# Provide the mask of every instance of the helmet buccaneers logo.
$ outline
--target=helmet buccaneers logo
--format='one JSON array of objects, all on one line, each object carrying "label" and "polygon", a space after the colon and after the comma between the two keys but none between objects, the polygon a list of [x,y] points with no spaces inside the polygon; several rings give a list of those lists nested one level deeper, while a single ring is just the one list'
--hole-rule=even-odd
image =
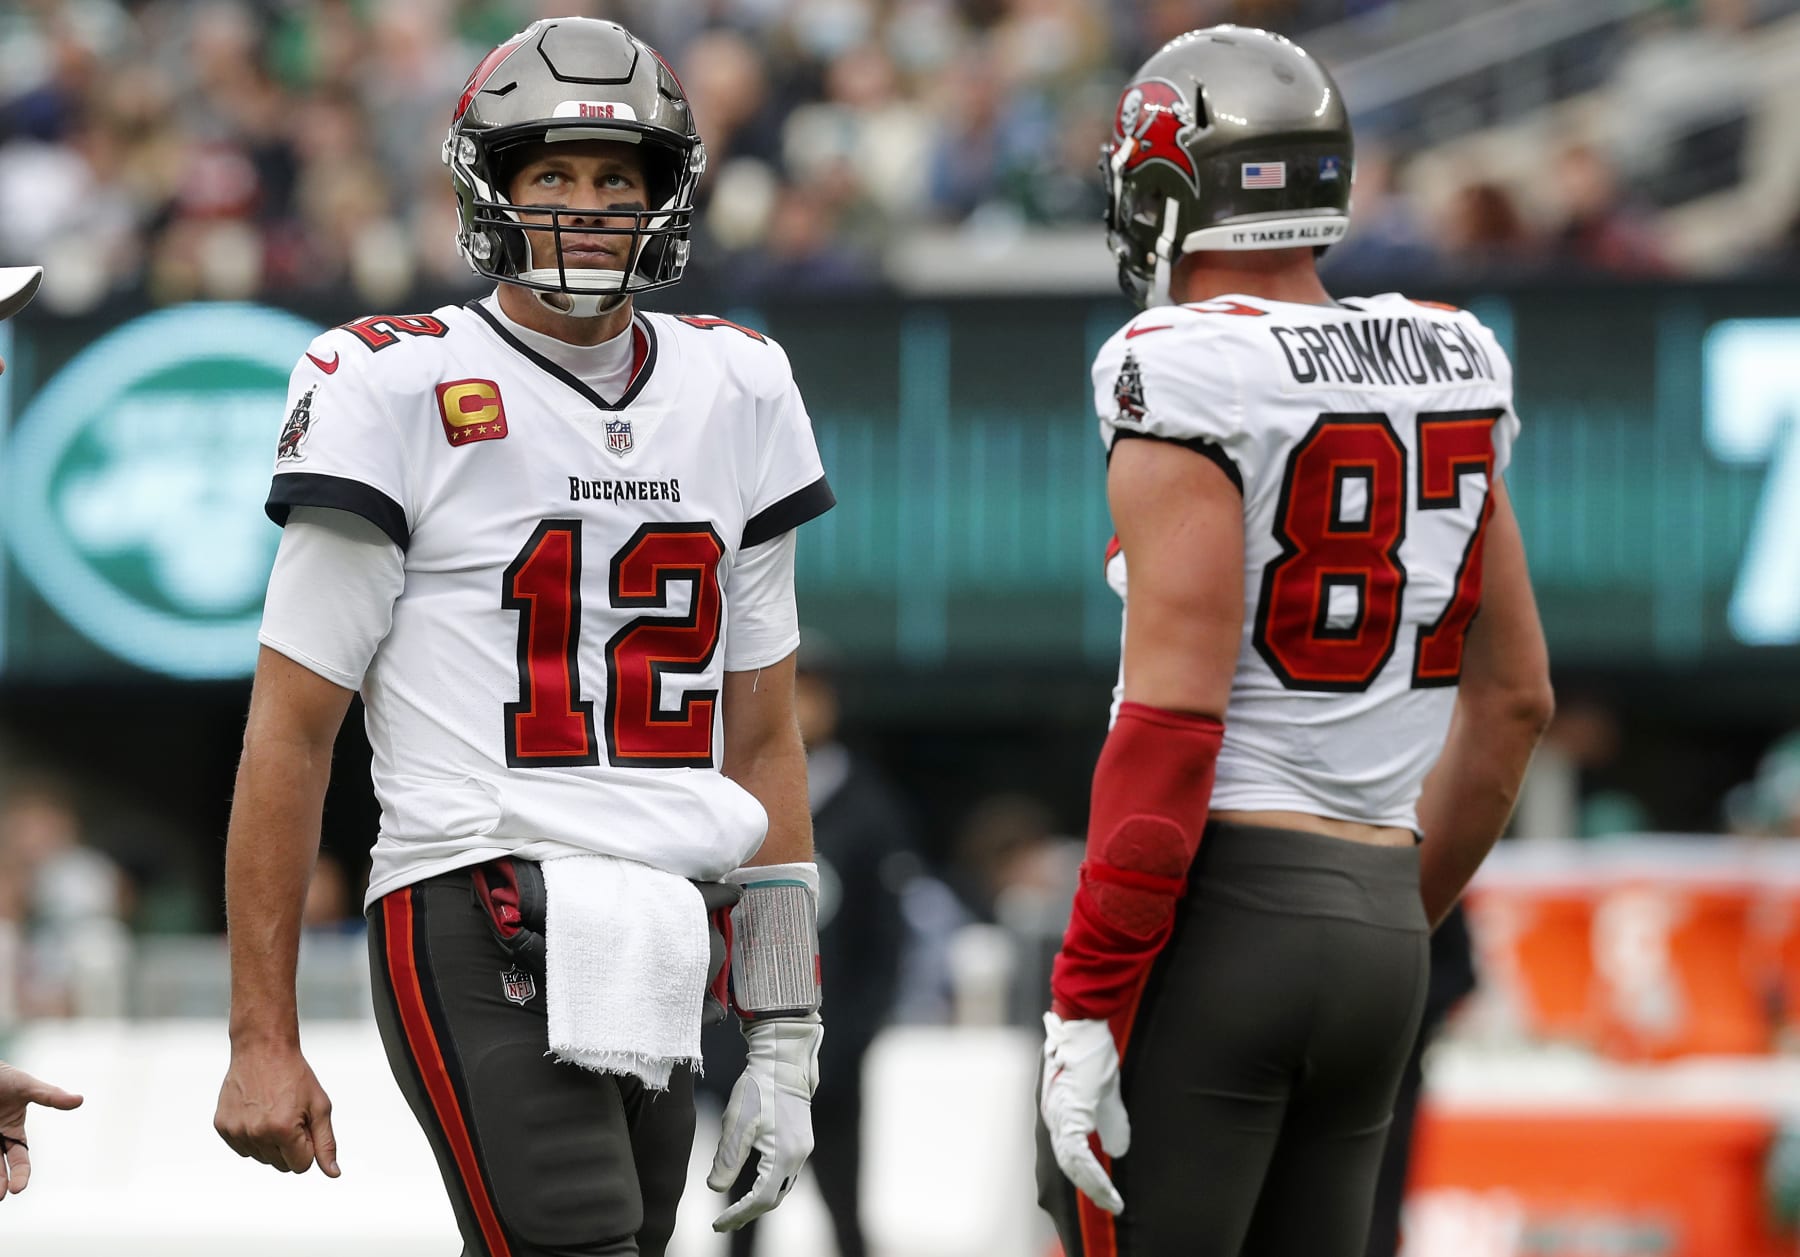
[{"label": "helmet buccaneers logo", "polygon": [[1193,112],[1174,84],[1162,79],[1147,79],[1131,85],[1122,96],[1115,118],[1112,151],[1113,160],[1122,146],[1127,154],[1118,169],[1120,174],[1128,173],[1152,162],[1165,162],[1183,173],[1197,189],[1198,177],[1193,161],[1183,144],[1196,128]]}]

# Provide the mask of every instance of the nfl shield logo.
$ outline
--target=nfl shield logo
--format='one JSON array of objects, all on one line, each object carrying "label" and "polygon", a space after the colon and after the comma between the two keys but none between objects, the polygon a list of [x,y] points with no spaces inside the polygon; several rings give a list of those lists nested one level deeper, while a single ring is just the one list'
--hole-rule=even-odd
[{"label": "nfl shield logo", "polygon": [[633,447],[632,425],[628,419],[608,419],[605,423],[607,447],[613,453],[622,455],[631,451]]},{"label": "nfl shield logo", "polygon": [[522,1006],[529,1002],[536,994],[535,980],[530,973],[517,969],[512,969],[503,972],[501,976],[504,996],[510,1001]]}]

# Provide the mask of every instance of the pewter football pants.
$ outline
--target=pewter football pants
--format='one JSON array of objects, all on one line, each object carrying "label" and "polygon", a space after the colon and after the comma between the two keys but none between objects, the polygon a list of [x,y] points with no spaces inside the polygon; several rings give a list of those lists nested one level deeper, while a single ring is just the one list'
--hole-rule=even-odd
[{"label": "pewter football pants", "polygon": [[546,1008],[541,983],[519,972],[495,938],[472,892],[469,869],[396,890],[371,906],[369,938],[376,1018],[392,1071],[434,1150],[463,1239],[463,1257],[662,1257],[673,1231],[694,1132],[693,1082],[689,1071],[676,1069],[668,1092],[651,1093],[635,1082],[557,1062],[546,1055]]},{"label": "pewter football pants", "polygon": [[1362,1257],[1376,1178],[1401,1073],[1416,1035],[1428,976],[1428,930],[1420,901],[1418,850],[1369,846],[1308,833],[1214,823],[1205,831],[1170,941],[1156,963],[1125,1041],[1121,1083],[1131,1123],[1131,1150],[1109,1166],[1126,1208],[1116,1220],[1079,1196],[1056,1166],[1042,1122],[1038,1123],[1038,1202],[1052,1216],[1069,1257]]}]

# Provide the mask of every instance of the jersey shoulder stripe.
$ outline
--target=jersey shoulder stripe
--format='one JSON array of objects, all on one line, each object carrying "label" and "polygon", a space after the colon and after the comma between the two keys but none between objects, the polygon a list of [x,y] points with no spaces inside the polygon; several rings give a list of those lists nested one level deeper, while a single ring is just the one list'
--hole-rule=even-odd
[{"label": "jersey shoulder stripe", "polygon": [[767,507],[745,522],[739,549],[747,549],[776,538],[829,511],[837,502],[825,476],[822,476]]},{"label": "jersey shoulder stripe", "polygon": [[1151,440],[1180,446],[1216,464],[1241,495],[1244,491],[1244,478],[1236,461],[1217,440],[1203,436],[1187,436],[1167,435],[1118,426],[1113,433],[1114,445],[1120,440],[1131,439]]},{"label": "jersey shoulder stripe", "polygon": [[409,549],[411,538],[405,511],[397,501],[372,485],[351,478],[314,472],[278,472],[272,479],[269,495],[265,503],[265,512],[276,525],[285,526],[294,506],[327,507],[348,511],[370,521],[403,550]]}]

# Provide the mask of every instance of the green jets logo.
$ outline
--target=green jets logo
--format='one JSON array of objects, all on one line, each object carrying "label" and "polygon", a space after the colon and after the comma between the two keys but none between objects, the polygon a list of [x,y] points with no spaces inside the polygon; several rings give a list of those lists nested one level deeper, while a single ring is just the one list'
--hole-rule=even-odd
[{"label": "green jets logo", "polygon": [[262,513],[292,365],[319,329],[300,317],[263,307],[236,303],[181,306],[131,321],[90,345],[34,396],[0,462],[0,529],[24,576],[65,620],[105,650],[141,668],[185,678],[212,679],[246,676],[254,666],[263,594],[280,531]]}]

